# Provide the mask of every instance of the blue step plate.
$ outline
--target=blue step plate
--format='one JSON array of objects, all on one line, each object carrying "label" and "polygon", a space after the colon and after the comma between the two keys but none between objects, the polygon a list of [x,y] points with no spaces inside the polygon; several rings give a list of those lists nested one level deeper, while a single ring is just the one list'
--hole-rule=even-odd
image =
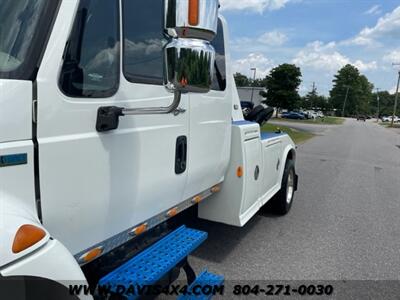
[{"label": "blue step plate", "polygon": [[[182,226],[135,257],[109,274],[104,277],[99,281],[99,285],[111,287],[110,291],[115,293],[118,292],[118,286],[123,286],[127,288],[140,286],[151,285],[156,283],[174,267],[192,252],[203,242],[207,239],[207,233]],[[136,299],[137,297],[133,296],[128,299]]]},{"label": "blue step plate", "polygon": [[[188,289],[188,294],[182,296],[177,299],[182,300],[192,300],[207,299],[211,299],[213,295],[211,291],[213,290],[215,286],[219,286],[223,284],[224,280],[224,276],[217,275],[210,273],[206,270],[202,272],[190,286]],[[194,292],[197,294],[203,290],[198,287],[202,287],[207,294],[197,295],[196,296]],[[194,291],[194,287],[196,290]]]}]

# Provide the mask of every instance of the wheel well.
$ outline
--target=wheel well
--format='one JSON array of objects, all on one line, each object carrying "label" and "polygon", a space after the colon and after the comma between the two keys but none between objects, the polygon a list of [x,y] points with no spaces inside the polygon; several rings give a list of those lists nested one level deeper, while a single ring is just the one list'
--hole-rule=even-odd
[{"label": "wheel well", "polygon": [[287,162],[289,160],[295,161],[296,159],[296,154],[294,150],[295,149],[291,149],[287,155],[287,160],[286,158]]}]

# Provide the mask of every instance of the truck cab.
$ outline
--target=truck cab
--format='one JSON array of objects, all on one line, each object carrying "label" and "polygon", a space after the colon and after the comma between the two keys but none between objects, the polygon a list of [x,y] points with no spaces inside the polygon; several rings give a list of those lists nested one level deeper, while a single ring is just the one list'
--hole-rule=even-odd
[{"label": "truck cab", "polygon": [[[244,226],[255,213],[280,192],[291,199],[297,184],[297,176],[294,171],[295,145],[285,133],[262,134],[258,124],[244,121],[230,63],[228,28],[225,19],[217,13],[218,1],[188,1],[172,0],[131,1],[127,0],[17,0],[4,2],[0,8],[0,137],[0,273],[2,277],[19,276],[33,276],[54,281],[69,279],[87,281],[87,275],[81,269],[104,256],[110,255],[139,236],[163,224],[193,205],[198,206],[199,217],[236,226]],[[197,19],[190,14],[192,2],[197,4]],[[285,213],[291,208],[286,206],[280,210]]]}]

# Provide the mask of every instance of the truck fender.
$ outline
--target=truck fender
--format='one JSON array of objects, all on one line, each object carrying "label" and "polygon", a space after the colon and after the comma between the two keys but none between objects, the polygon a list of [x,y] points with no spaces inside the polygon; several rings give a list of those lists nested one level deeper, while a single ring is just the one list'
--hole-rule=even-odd
[{"label": "truck fender", "polygon": [[292,159],[295,163],[296,159],[296,150],[294,145],[290,144],[288,144],[284,149],[281,160],[282,162],[279,177],[281,182],[283,177],[285,166],[288,159]]},{"label": "truck fender", "polygon": [[[30,277],[44,281],[51,282],[57,282],[69,289],[70,284],[88,285],[85,277],[81,269],[71,253],[58,241],[51,238],[50,234],[43,226],[40,222],[35,211],[31,211],[31,209],[13,196],[1,191],[0,199],[0,280],[11,278],[12,280]],[[18,253],[11,251],[15,236],[19,228],[24,225],[32,225],[44,230],[45,236],[38,242],[32,246]],[[92,299],[82,295],[80,295],[81,299]]]},{"label": "truck fender", "polygon": [[[85,295],[85,290],[89,285],[80,267],[70,252],[57,240],[50,239],[46,244],[29,255],[1,269],[0,270],[0,282],[10,280],[13,284],[25,281],[27,286],[33,286],[33,290],[32,294],[36,294],[40,288],[45,291],[52,291],[57,294],[51,296],[49,299],[76,299],[78,298],[84,300],[93,299],[89,291]],[[74,295],[69,292],[72,290],[77,291],[79,288],[79,294]],[[12,290],[10,291],[6,289],[7,292],[12,294],[17,291]]]},{"label": "truck fender", "polygon": [[[24,202],[14,196],[3,191],[0,191],[0,247],[0,268],[12,262],[20,259],[38,249],[48,242],[50,235],[40,222],[35,211]],[[45,231],[45,236],[37,243],[18,253],[13,253],[12,248],[17,231],[24,225],[32,225]]]}]

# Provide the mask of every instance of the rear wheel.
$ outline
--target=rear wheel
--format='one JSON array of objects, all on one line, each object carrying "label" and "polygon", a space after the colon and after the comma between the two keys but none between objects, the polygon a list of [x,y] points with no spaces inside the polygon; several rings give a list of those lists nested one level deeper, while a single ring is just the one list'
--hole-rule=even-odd
[{"label": "rear wheel", "polygon": [[290,210],[292,206],[294,198],[294,194],[296,189],[296,181],[295,164],[293,160],[288,160],[286,163],[284,173],[283,175],[281,188],[279,192],[272,198],[268,204],[268,208],[271,208],[272,212],[281,215],[286,215]]}]

